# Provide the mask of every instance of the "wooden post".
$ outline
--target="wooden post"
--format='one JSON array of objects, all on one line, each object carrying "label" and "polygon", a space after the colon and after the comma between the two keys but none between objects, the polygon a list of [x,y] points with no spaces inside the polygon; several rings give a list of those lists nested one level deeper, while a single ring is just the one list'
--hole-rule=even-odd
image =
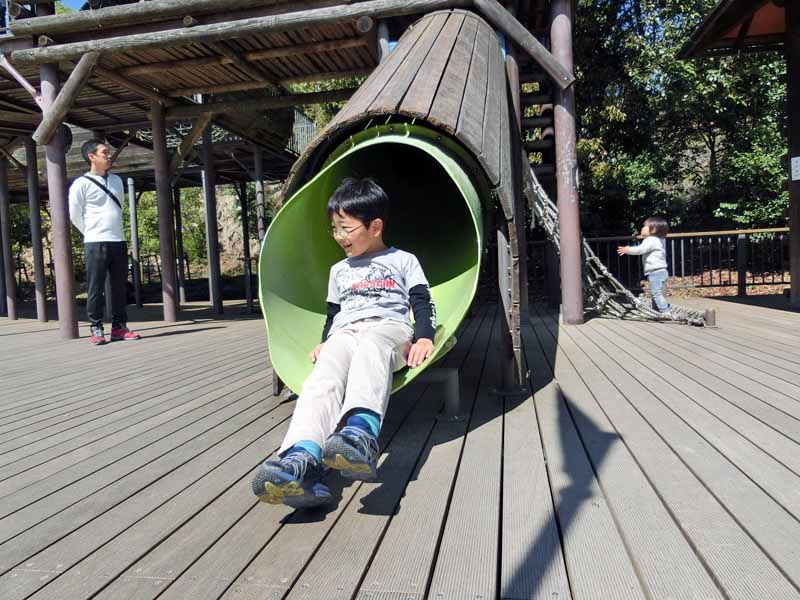
[{"label": "wooden post", "polygon": [[244,282],[247,310],[248,312],[252,312],[253,304],[252,283],[251,278],[252,273],[249,237],[249,222],[247,192],[247,183],[241,182],[239,192],[242,214],[243,249],[244,269]]},{"label": "wooden post", "polygon": [[138,224],[137,203],[134,179],[130,177],[127,179],[131,237],[131,248],[133,268],[133,278],[135,301],[137,307],[142,308],[141,277],[141,266],[138,235]]},{"label": "wooden post", "polygon": [[86,52],[81,58],[50,107],[43,114],[42,120],[32,136],[34,141],[41,144],[49,141],[58,127],[62,125],[65,117],[88,79],[92,74],[94,68],[99,58],[99,52]]},{"label": "wooden post", "polygon": [[[557,199],[559,214],[559,228],[561,259],[562,310],[564,323],[579,324],[584,321],[583,308],[582,263],[579,200],[577,186],[577,163],[574,88],[565,89],[555,88],[554,119],[556,146],[556,165]],[[572,72],[573,66],[572,31],[572,0],[553,0],[551,7],[551,48],[554,56],[566,71]]]},{"label": "wooden post", "polygon": [[11,240],[10,205],[10,197],[8,185],[7,160],[0,156],[0,243],[2,247],[5,287],[7,317],[12,320],[17,320],[17,290],[14,257],[13,256]]},{"label": "wooden post", "polygon": [[528,312],[528,268],[525,200],[522,188],[522,163],[521,134],[522,112],[520,95],[521,91],[518,64],[512,53],[508,53],[506,59],[507,81],[512,102],[510,120],[511,130],[510,134],[514,195],[514,220],[518,257],[519,308],[523,319]]},{"label": "wooden post", "polygon": [[736,253],[737,261],[737,294],[740,298],[746,296],[747,292],[747,278],[748,246],[748,242],[746,234],[739,234],[737,237]]},{"label": "wooden post", "polygon": [[6,298],[5,275],[4,258],[5,254],[2,243],[0,243],[0,315],[4,315],[7,316],[7,302]]},{"label": "wooden post", "polygon": [[26,168],[29,206],[29,217],[34,267],[35,291],[37,318],[39,322],[48,322],[46,304],[46,282],[44,268],[44,261],[41,224],[40,190],[36,149],[35,142],[30,138],[25,138],[25,146],[27,170]]},{"label": "wooden post", "polygon": [[261,147],[255,145],[254,152],[255,195],[256,211],[259,242],[261,246],[265,237],[266,229],[265,193],[264,192],[263,151]]},{"label": "wooden post", "polygon": [[185,262],[183,241],[182,228],[181,197],[181,189],[179,185],[173,185],[173,197],[175,216],[175,230],[178,268],[177,272],[179,295],[179,299],[181,303],[186,303],[185,274]]},{"label": "wooden post", "polygon": [[172,200],[169,179],[169,158],[167,153],[165,120],[163,107],[159,102],[151,101],[153,147],[155,167],[161,271],[163,309],[164,321],[169,322],[177,322],[177,296],[175,286],[176,279],[175,262],[174,227]]},{"label": "wooden post", "polygon": [[202,173],[206,227],[209,293],[213,313],[219,315],[223,313],[223,306],[220,287],[220,273],[219,250],[217,222],[216,185],[216,174],[213,153],[212,130],[210,126],[203,131],[203,150],[204,168]]},{"label": "wooden post", "polygon": [[[60,335],[66,339],[79,338],[72,252],[69,211],[68,209],[65,140],[60,127],[45,146],[48,190],[54,254],[56,294]],[[43,112],[48,110],[57,96],[60,84],[58,68],[52,64],[45,64],[40,70],[42,105]],[[51,4],[38,5],[37,10],[41,12],[54,10]]]},{"label": "wooden post", "polygon": [[786,26],[785,48],[787,67],[787,107],[789,138],[789,153],[793,168],[789,178],[790,264],[791,287],[790,292],[790,303],[793,308],[800,308],[800,7],[797,2],[785,2]]}]

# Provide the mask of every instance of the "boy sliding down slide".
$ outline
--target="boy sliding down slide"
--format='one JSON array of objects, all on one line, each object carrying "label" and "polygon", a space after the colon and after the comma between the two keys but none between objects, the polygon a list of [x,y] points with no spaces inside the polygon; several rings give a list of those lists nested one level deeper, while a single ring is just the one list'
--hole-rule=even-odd
[{"label": "boy sliding down slide", "polygon": [[[345,252],[346,258],[333,265],[330,271],[327,302],[327,319],[322,332],[322,341],[309,354],[315,366],[303,385],[286,435],[277,458],[262,463],[252,483],[253,491],[264,502],[302,508],[319,506],[331,500],[330,489],[321,481],[324,465],[351,479],[372,480],[376,478],[376,462],[379,451],[377,438],[391,392],[393,372],[407,365],[413,368],[423,363],[432,354],[436,315],[427,280],[415,255],[384,244],[382,236],[387,217],[389,201],[385,192],[373,179],[344,179],[328,201],[327,211],[332,224],[332,235]],[[415,317],[415,328],[411,327],[410,310]]]}]

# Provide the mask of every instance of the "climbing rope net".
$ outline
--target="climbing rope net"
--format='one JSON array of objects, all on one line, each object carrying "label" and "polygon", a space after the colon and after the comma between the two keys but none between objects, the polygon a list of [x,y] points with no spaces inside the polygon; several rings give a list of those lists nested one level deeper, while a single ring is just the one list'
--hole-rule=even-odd
[{"label": "climbing rope net", "polygon": [[[677,306],[673,304],[669,313],[662,313],[652,308],[644,301],[636,297],[614,277],[596,255],[585,240],[581,236],[583,263],[582,276],[586,310],[607,317],[630,320],[679,322],[697,326],[705,326],[705,312]],[[534,222],[543,227],[548,238],[560,249],[557,208],[537,180],[531,168],[526,168],[524,172],[523,190],[533,214]]]}]

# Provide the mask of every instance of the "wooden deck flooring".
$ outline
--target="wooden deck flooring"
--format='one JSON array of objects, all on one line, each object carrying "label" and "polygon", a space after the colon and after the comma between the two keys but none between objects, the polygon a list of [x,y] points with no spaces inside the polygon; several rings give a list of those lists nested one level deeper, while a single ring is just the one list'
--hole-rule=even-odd
[{"label": "wooden deck flooring", "polygon": [[248,485],[256,465],[280,445],[294,402],[271,394],[271,374],[262,320],[228,309],[235,318],[211,321],[198,312],[188,321],[169,326],[156,320],[135,323],[146,339],[94,348],[85,340],[60,341],[54,324],[0,319],[0,599],[346,599],[371,600],[664,599],[800,599],[800,314],[730,302],[702,300],[717,309],[718,329],[595,319],[583,326],[558,326],[556,315],[537,308],[524,328],[525,355],[533,375],[530,395],[498,396],[497,307],[480,306],[462,328],[457,346],[444,360],[461,369],[462,401],[468,419],[456,423],[437,419],[442,394],[435,385],[412,384],[393,398],[382,432],[380,483],[345,484],[330,476],[337,503],[329,509],[302,514],[256,502]]}]

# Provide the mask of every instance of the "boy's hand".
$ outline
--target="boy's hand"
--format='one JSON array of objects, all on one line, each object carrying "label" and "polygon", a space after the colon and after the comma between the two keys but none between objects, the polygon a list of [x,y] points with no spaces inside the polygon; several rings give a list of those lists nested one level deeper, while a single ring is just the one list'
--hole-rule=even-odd
[{"label": "boy's hand", "polygon": [[420,338],[417,342],[412,345],[409,351],[407,362],[408,366],[413,368],[423,363],[432,353],[434,345],[432,340],[427,338]]},{"label": "boy's hand", "polygon": [[620,256],[625,255],[627,252],[627,247],[625,246],[619,246],[617,249],[617,254]]},{"label": "boy's hand", "polygon": [[317,362],[319,356],[322,349],[324,345],[324,342],[319,344],[309,353],[309,357],[312,362],[315,363]]}]

